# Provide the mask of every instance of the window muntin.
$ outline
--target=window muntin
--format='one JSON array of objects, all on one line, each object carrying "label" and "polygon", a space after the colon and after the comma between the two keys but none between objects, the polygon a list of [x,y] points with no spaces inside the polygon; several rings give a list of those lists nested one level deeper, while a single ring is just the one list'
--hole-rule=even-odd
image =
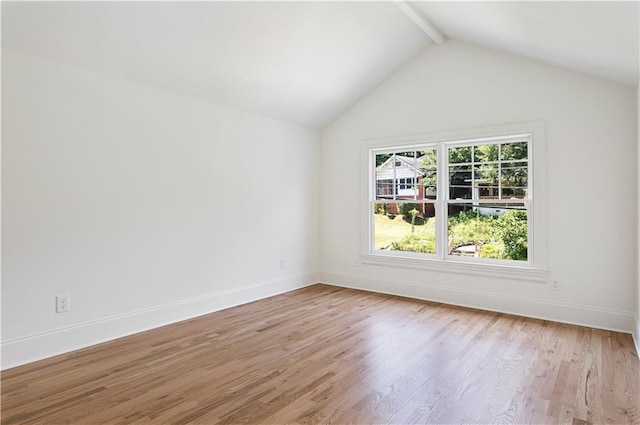
[{"label": "window muntin", "polygon": [[[487,138],[477,141],[438,142],[407,148],[373,150],[375,159],[376,196],[371,211],[371,237],[370,252],[396,256],[423,257],[442,260],[476,262],[517,266],[531,266],[532,219],[531,208],[531,135],[522,136]],[[438,198],[438,179],[443,190]],[[395,187],[393,191],[379,189],[390,186]],[[380,167],[387,160],[391,165]],[[414,176],[407,178],[407,171]]]}]

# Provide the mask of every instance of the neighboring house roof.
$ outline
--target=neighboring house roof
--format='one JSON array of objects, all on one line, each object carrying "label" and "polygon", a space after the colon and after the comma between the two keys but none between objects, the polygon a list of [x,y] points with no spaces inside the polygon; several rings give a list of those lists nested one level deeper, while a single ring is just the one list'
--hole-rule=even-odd
[{"label": "neighboring house roof", "polygon": [[406,156],[397,155],[389,158],[383,163],[376,167],[376,180],[394,179],[394,161],[400,161],[402,165],[399,167],[395,167],[395,178],[419,177],[424,176],[424,172],[420,168],[423,161],[424,157],[415,158]]}]

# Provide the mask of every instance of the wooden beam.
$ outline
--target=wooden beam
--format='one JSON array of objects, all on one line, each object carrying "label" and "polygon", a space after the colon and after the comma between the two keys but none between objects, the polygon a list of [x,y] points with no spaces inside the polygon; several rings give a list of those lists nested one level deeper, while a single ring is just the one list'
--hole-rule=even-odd
[{"label": "wooden beam", "polygon": [[395,2],[402,11],[436,44],[440,44],[444,43],[446,37],[414,4],[406,0],[399,0]]}]

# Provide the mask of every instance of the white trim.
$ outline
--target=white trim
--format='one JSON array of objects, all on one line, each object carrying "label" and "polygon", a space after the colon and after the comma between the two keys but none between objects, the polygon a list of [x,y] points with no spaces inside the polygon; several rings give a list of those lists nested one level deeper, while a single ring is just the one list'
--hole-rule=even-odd
[{"label": "white trim", "polygon": [[509,295],[484,291],[456,289],[447,287],[406,280],[398,280],[334,271],[322,273],[322,283],[342,287],[406,297],[465,307],[516,315],[526,317],[625,333],[632,333],[634,324],[634,312],[588,306],[576,304],[552,301],[528,297]]},{"label": "white trim", "polygon": [[[443,142],[449,148],[473,146],[478,146],[488,144],[501,144],[511,142],[516,142],[520,139],[530,139],[530,133],[524,133],[522,134],[512,134],[497,136],[498,137],[487,136],[457,139]],[[493,161],[482,162],[482,164],[491,163],[506,162],[497,160]],[[519,162],[523,162],[523,160],[509,160],[505,161]],[[460,163],[463,164],[471,164],[469,163]]]},{"label": "white trim", "polygon": [[547,284],[548,274],[546,270],[518,267],[502,264],[491,264],[471,262],[455,261],[442,261],[434,255],[421,254],[415,253],[403,253],[395,254],[390,252],[383,254],[370,254],[364,253],[360,254],[360,263],[364,264],[391,267],[396,267],[412,269],[425,270],[455,274],[462,274],[512,280],[525,281]]},{"label": "white trim", "polygon": [[375,138],[366,139],[362,143],[374,150],[384,152],[383,149],[393,145],[393,151],[396,147],[403,148],[411,148],[428,144],[434,144],[462,141],[467,142],[482,141],[488,138],[494,139],[503,137],[508,138],[529,133],[534,132],[534,138],[536,133],[544,133],[544,121],[533,121],[482,127],[448,130],[424,134]]},{"label": "white trim", "polygon": [[291,275],[205,295],[122,314],[81,323],[75,325],[7,340],[2,342],[2,370],[18,366],[118,338],[174,323],[231,307],[255,301],[318,283],[319,272],[303,274]]}]

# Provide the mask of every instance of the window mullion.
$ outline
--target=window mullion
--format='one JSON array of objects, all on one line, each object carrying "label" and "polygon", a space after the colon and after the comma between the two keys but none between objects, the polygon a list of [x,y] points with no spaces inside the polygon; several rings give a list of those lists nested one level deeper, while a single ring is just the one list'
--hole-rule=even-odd
[{"label": "window mullion", "polygon": [[498,144],[498,195],[498,199],[502,200],[503,199],[502,188],[502,144]]},{"label": "window mullion", "polygon": [[396,165],[396,153],[393,153],[392,156],[393,171],[393,175],[392,190],[393,200],[396,200],[398,182],[397,178]]},{"label": "window mullion", "polygon": [[369,175],[369,180],[374,183],[369,185],[368,196],[369,200],[368,207],[368,215],[367,219],[368,223],[368,247],[367,251],[369,254],[373,253],[375,237],[375,227],[374,223],[375,215],[375,205],[378,195],[378,189],[376,159],[376,153],[370,151],[368,159]]},{"label": "window mullion", "polygon": [[[417,151],[414,151],[414,162],[413,179],[411,183],[413,189],[414,195],[414,200],[418,200],[418,183],[417,185],[418,177],[418,170],[420,167],[418,163]],[[422,209],[424,210],[424,206]]]},{"label": "window mullion", "polygon": [[[471,188],[472,190],[471,195],[471,199],[476,203],[479,197],[479,189],[477,193],[476,191],[476,187],[477,183],[475,177],[475,146],[471,147],[471,162],[470,166],[471,170]],[[477,195],[475,194],[478,193]]]},{"label": "window mullion", "polygon": [[437,254],[442,261],[446,258],[447,250],[447,228],[446,224],[448,221],[449,177],[448,149],[445,145],[441,144],[437,149],[436,175],[437,179],[437,195],[438,207],[436,219],[438,224],[436,238]]}]

